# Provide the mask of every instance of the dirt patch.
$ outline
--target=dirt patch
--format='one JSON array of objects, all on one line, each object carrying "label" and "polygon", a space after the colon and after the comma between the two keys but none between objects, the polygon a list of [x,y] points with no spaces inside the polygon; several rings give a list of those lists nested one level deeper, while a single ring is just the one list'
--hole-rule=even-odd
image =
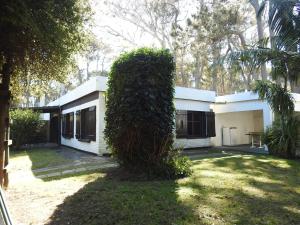
[{"label": "dirt patch", "polygon": [[23,180],[19,182],[14,180],[7,191],[5,192],[8,205],[14,224],[23,225],[42,225],[47,223],[50,217],[55,210],[58,205],[62,204],[65,198],[75,193],[88,183],[95,180],[101,175],[98,173],[94,173],[87,176],[86,175],[66,178],[58,180],[48,181],[47,182],[37,179],[33,177],[25,181]]}]

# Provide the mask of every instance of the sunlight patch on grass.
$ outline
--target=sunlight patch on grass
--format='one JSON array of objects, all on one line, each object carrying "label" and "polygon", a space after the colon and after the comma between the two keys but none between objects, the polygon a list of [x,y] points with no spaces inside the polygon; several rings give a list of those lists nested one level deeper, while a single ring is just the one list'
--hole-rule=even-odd
[{"label": "sunlight patch on grass", "polygon": [[[115,179],[109,171],[97,171],[62,177],[45,182],[40,180],[31,183],[30,186],[19,192],[20,196],[14,197],[15,201],[24,195],[26,196],[24,209],[17,208],[18,213],[28,207],[31,212],[38,206],[31,204],[28,194],[35,190],[39,195],[38,200],[47,203],[49,199],[66,198],[58,200],[55,206],[56,210],[51,220],[51,225],[72,224],[86,224],[109,225],[115,224],[126,225],[150,224],[148,225],[164,224],[169,225],[173,224],[182,225],[209,224],[222,225],[226,224],[273,225],[296,225],[300,219],[300,202],[298,201],[300,192],[300,183],[298,174],[300,166],[300,161],[284,160],[266,156],[241,155],[235,156],[203,159],[193,161],[193,172],[192,176],[174,181],[170,180],[136,181]],[[276,167],[276,160],[280,166]],[[59,201],[64,203],[58,206]],[[290,167],[282,168],[288,164]]]},{"label": "sunlight patch on grass", "polygon": [[23,168],[24,164],[26,167],[31,166],[31,169],[37,169],[52,166],[61,165],[70,162],[70,160],[64,157],[58,153],[53,149],[48,149],[44,148],[46,149],[36,149],[17,151],[12,151],[11,154],[11,163],[16,165],[20,165],[20,162],[24,162],[21,164]]},{"label": "sunlight patch on grass", "polygon": [[283,208],[291,212],[292,213],[299,214],[300,216],[300,209],[292,206],[284,206]]}]

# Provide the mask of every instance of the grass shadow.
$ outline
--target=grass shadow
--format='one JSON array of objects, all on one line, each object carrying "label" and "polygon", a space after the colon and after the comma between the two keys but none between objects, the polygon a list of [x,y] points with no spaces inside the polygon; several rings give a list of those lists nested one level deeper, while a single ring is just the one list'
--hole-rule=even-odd
[{"label": "grass shadow", "polygon": [[[47,225],[79,225],[83,224],[94,225],[107,225],[118,224],[122,225],[161,224],[169,225],[174,224],[182,225],[195,224],[224,224],[287,225],[299,225],[300,217],[300,162],[261,155],[242,154],[232,155],[227,154],[214,157],[207,156],[193,161],[193,173],[191,177],[177,180],[156,180],[150,181],[137,177],[132,178],[126,174],[121,174],[114,170],[100,170],[106,175],[87,184],[73,195],[66,198],[63,203],[56,208]],[[82,173],[74,176],[86,174]]]},{"label": "grass shadow", "polygon": [[122,225],[159,224],[169,225],[174,224],[180,224],[194,216],[192,209],[178,201],[177,191],[178,187],[176,181],[166,180],[149,181],[145,180],[137,180],[133,179],[129,180],[124,180],[124,175],[118,176],[115,170],[110,170],[105,177],[96,180],[86,185],[80,190],[72,196],[66,198],[63,204],[59,205],[51,217],[48,225],[62,225],[66,224],[83,225],[107,225],[118,224]]}]

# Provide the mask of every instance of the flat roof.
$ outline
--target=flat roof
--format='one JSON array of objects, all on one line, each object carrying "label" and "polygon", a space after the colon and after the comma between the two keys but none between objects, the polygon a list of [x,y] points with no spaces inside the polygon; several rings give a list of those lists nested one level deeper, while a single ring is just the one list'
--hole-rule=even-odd
[{"label": "flat roof", "polygon": [[[211,103],[230,103],[235,102],[256,101],[260,101],[258,94],[251,91],[240,92],[233,94],[220,96],[216,96],[216,92],[212,91],[202,90],[193,88],[189,88],[176,86],[175,89],[175,99],[190,100],[206,102]],[[107,86],[108,78],[101,76],[97,76],[91,78],[91,79],[64,95],[54,101],[50,102],[47,106],[61,106],[67,104],[85,96],[92,93],[96,91],[103,92],[107,91]],[[295,100],[298,105],[300,104],[300,94],[292,93]]]},{"label": "flat roof", "polygon": [[[108,79],[107,77],[99,76],[95,76],[97,77],[92,77],[91,79],[64,95],[54,101],[50,102],[47,106],[61,106],[87,95],[96,91],[103,92],[107,91],[107,83]],[[176,86],[175,89],[175,99],[193,100],[207,102],[213,102],[215,101],[215,97],[216,95],[214,91],[198,90],[200,89],[190,88],[180,87]]]}]

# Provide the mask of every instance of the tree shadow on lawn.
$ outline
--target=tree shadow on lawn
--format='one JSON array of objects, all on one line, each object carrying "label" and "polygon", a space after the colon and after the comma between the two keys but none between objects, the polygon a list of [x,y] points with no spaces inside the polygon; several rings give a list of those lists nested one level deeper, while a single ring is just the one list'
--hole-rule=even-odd
[{"label": "tree shadow on lawn", "polygon": [[246,155],[242,156],[235,156],[226,158],[222,158],[215,160],[213,160],[213,164],[220,170],[223,168],[233,171],[249,175],[250,176],[264,177],[274,181],[277,181],[285,184],[291,187],[295,187],[300,185],[300,160],[293,160],[283,159],[271,156],[255,155]]},{"label": "tree shadow on lawn", "polygon": [[66,198],[63,204],[59,205],[51,217],[48,225],[62,225],[66,224],[71,225],[109,225],[113,224],[128,225],[139,225],[143,224],[147,225],[162,224],[166,225],[177,224],[183,224],[183,221],[189,220],[190,218],[194,217],[193,210],[178,200],[177,192],[178,186],[176,182],[171,180],[156,180],[152,181],[140,180],[131,180],[122,176],[119,178],[115,170],[108,170],[107,175],[92,182],[87,184],[83,188],[73,195]]},{"label": "tree shadow on lawn", "polygon": [[65,199],[64,203],[58,206],[47,225],[62,225],[66,224],[73,225],[99,225],[103,224],[107,225],[116,224],[124,225],[179,224],[242,224],[264,225],[263,224],[299,225],[300,217],[300,198],[299,169],[300,163],[263,156],[244,155],[246,156],[232,156],[217,158],[210,158],[194,161],[194,172],[191,177],[172,181],[153,181],[129,180],[125,177],[121,178],[109,171],[106,177],[100,178],[93,182],[89,183],[75,194]]},{"label": "tree shadow on lawn", "polygon": [[[192,180],[182,185],[193,188],[194,191],[201,190],[198,194],[203,204],[212,207],[217,215],[226,219],[229,224],[273,224],[300,225],[300,161],[280,159],[275,157],[252,155],[246,155],[244,156],[237,156],[214,159],[210,160],[208,165],[209,169],[203,171]],[[225,177],[229,178],[226,181]]]}]

